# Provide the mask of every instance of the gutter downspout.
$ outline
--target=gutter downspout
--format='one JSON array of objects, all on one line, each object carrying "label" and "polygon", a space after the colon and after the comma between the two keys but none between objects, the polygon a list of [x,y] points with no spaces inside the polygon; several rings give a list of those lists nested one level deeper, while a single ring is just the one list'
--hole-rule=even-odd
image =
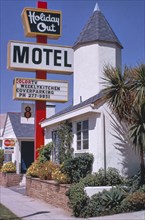
[{"label": "gutter downspout", "polygon": [[105,177],[106,175],[106,171],[107,167],[106,162],[106,124],[105,117],[104,113],[102,113],[102,117],[103,131],[103,140],[104,154],[104,165]]}]

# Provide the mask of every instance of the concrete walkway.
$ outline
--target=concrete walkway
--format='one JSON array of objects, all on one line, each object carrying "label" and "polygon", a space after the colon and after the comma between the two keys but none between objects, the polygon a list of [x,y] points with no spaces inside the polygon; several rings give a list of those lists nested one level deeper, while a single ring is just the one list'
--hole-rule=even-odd
[{"label": "concrete walkway", "polygon": [[[81,220],[84,218],[77,218],[73,217],[70,213],[60,208],[57,208],[40,200],[31,198],[25,195],[25,187],[23,186],[17,186],[15,187],[6,188],[2,187],[0,189],[0,202],[14,213],[19,217],[24,220],[76,220]],[[122,220],[135,220],[133,219],[140,220],[145,220],[145,211],[141,211],[137,212],[123,214],[119,214],[111,216],[98,217],[88,218],[90,220],[115,220],[113,219]]]}]

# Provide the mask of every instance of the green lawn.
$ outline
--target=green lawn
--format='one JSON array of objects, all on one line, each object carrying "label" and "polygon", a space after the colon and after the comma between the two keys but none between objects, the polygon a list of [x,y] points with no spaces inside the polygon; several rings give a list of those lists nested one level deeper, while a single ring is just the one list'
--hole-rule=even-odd
[{"label": "green lawn", "polygon": [[0,203],[0,220],[20,220],[22,219],[18,217],[8,209]]}]

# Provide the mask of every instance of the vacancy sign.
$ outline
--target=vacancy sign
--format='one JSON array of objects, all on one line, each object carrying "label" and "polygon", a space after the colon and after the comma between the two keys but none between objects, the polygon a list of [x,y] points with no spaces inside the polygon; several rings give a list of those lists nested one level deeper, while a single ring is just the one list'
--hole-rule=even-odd
[{"label": "vacancy sign", "polygon": [[67,102],[68,100],[68,82],[64,81],[52,81],[37,79],[29,79],[19,78],[15,78],[13,88],[13,95],[14,99],[21,100],[37,100],[53,102]]},{"label": "vacancy sign", "polygon": [[58,39],[61,35],[61,31],[62,15],[60,11],[56,11],[44,9],[37,8],[39,9],[28,8],[24,8],[23,12],[22,13],[22,18],[24,26],[25,34],[28,37],[36,37],[36,35],[41,35],[46,36],[53,39]]},{"label": "vacancy sign", "polygon": [[73,49],[70,47],[57,46],[53,45],[33,43],[20,42],[10,41],[8,45],[8,68],[14,70],[31,71],[42,70],[51,73],[71,74],[73,71]]}]

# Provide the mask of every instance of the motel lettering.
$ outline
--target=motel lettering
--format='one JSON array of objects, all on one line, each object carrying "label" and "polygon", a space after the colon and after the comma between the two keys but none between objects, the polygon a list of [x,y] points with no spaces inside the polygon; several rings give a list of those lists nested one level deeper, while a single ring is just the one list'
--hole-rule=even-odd
[{"label": "motel lettering", "polygon": [[19,62],[20,63],[24,63],[28,64],[30,59],[31,59],[34,64],[38,65],[42,63],[42,58],[43,60],[45,56],[45,65],[50,65],[50,56],[53,55],[53,62],[54,66],[59,66],[63,65],[61,63],[62,56],[64,56],[64,60],[63,58],[64,64],[63,62],[64,67],[71,67],[71,65],[72,64],[68,63],[68,52],[64,50],[64,52],[63,52],[60,50],[47,49],[33,48],[32,51],[32,55],[30,58],[30,51],[29,47],[24,47],[20,48],[20,46],[14,46],[13,62],[15,63]]}]

